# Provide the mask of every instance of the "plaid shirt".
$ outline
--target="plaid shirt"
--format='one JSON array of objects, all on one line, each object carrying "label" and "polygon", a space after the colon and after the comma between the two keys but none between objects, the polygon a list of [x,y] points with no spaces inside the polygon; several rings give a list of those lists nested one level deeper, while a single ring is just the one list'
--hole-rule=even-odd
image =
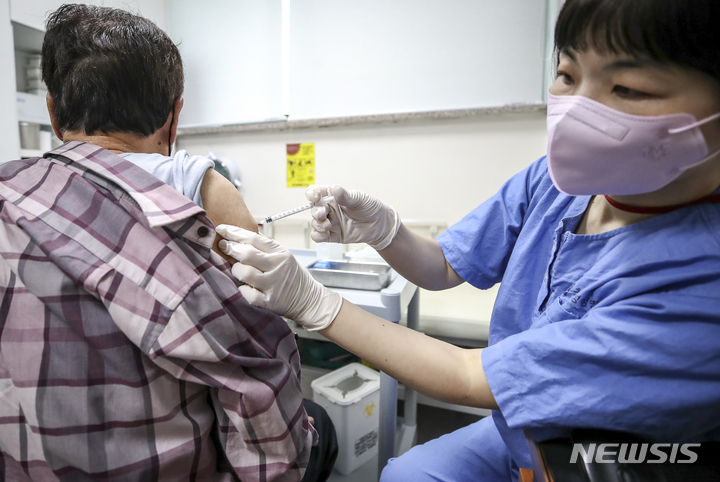
[{"label": "plaid shirt", "polygon": [[210,249],[216,232],[202,209],[134,164],[94,145],[70,142],[40,158],[0,164],[0,443],[5,480],[164,480],[231,480],[234,476],[219,473],[216,466],[224,453],[242,481],[288,481],[301,479],[315,434],[302,407],[299,358],[293,334],[280,317],[245,303],[230,275],[229,265]]}]

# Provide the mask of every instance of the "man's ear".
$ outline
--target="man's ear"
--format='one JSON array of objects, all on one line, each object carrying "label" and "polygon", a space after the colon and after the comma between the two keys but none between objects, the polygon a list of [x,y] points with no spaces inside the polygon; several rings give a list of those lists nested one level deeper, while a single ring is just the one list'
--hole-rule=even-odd
[{"label": "man's ear", "polygon": [[54,102],[49,92],[46,95],[46,101],[49,115],[52,127],[57,137],[63,142],[63,134],[58,125],[58,123],[55,115]]},{"label": "man's ear", "polygon": [[170,141],[171,145],[175,143],[177,135],[178,122],[180,113],[184,104],[184,100],[182,96],[175,100],[174,106],[173,113],[172,112],[173,118],[171,124]]}]

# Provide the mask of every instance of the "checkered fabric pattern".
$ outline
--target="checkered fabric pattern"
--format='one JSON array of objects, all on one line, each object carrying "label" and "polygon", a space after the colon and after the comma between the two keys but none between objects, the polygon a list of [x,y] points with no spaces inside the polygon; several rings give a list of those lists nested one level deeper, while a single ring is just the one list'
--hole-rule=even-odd
[{"label": "checkered fabric pattern", "polygon": [[229,266],[211,250],[216,231],[201,208],[132,163],[94,145],[70,142],[42,157],[0,164],[0,472],[6,480],[184,480],[232,480],[236,476],[218,472],[217,465],[223,451],[241,481],[296,481],[303,475],[315,434],[302,407],[299,355],[293,334],[279,316],[245,303],[230,275]]}]

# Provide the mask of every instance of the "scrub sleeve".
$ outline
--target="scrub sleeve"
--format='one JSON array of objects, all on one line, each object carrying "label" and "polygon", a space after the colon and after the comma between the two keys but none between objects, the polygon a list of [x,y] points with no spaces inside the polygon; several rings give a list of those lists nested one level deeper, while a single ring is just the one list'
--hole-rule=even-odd
[{"label": "scrub sleeve", "polygon": [[[509,180],[500,191],[438,237],[438,241],[448,262],[463,279],[479,289],[488,289],[503,280],[492,315],[489,344],[494,344],[510,334],[530,328],[530,318],[526,304],[528,298],[534,300],[542,284],[542,275],[548,260],[536,254],[543,251],[549,252],[551,247],[551,237],[538,222],[553,201],[544,194],[552,184],[543,158]],[[499,412],[494,411],[491,419],[501,436],[492,443],[502,443],[517,472],[517,467],[532,469],[532,464],[524,437],[511,439],[502,435],[508,432],[507,423]],[[525,260],[525,266],[511,270],[507,266],[517,265],[520,258]],[[479,453],[489,449],[486,443],[478,443],[476,449]],[[521,234],[525,235],[524,244],[518,245]],[[509,300],[503,308],[498,304],[504,299]],[[498,321],[498,313],[502,313],[503,321]],[[518,480],[515,472],[514,478],[505,480]]]}]

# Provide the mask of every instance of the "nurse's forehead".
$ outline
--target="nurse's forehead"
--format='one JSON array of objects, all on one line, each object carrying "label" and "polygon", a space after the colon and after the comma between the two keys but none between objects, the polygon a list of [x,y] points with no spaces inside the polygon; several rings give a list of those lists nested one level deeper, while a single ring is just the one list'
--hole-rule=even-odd
[{"label": "nurse's forehead", "polygon": [[571,49],[562,49],[560,52],[560,60],[568,60],[576,64],[581,63],[582,60],[593,58],[600,62],[602,70],[607,71],[635,69],[656,68],[668,68],[668,65],[647,57],[638,57],[627,54],[619,54],[600,52],[589,49],[578,51]]}]

